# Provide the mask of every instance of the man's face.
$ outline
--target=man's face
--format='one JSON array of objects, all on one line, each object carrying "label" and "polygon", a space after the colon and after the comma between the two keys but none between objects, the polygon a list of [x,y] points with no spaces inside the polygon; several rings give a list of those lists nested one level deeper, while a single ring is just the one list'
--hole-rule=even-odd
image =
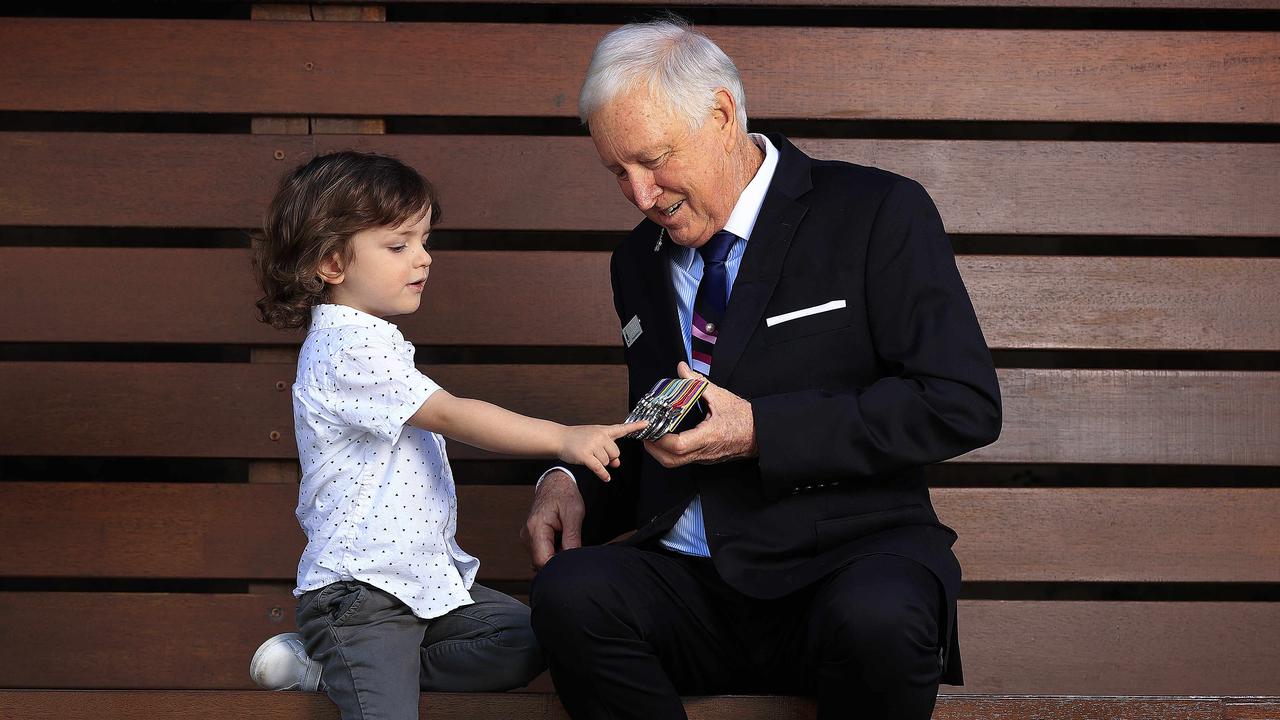
[{"label": "man's face", "polygon": [[729,160],[735,126],[731,118],[719,109],[711,110],[700,128],[694,131],[664,103],[653,98],[645,87],[620,95],[589,118],[590,132],[603,165],[614,174],[625,197],[654,222],[665,228],[674,242],[683,246],[699,247],[724,226],[737,199]]}]

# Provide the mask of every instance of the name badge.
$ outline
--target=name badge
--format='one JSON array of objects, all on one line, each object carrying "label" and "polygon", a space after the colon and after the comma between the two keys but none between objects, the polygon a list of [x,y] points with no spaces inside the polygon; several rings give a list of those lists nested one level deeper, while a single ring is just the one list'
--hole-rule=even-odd
[{"label": "name badge", "polygon": [[622,333],[624,342],[627,348],[631,347],[636,340],[642,333],[641,325],[638,316],[633,316],[629,322],[622,328]]}]

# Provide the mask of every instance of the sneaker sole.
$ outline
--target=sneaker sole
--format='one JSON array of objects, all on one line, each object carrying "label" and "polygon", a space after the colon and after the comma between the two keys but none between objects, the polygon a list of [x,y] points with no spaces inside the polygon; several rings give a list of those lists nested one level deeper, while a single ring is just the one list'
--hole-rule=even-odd
[{"label": "sneaker sole", "polygon": [[270,638],[259,647],[251,660],[250,667],[250,676],[254,683],[262,689],[275,690],[286,690],[295,689],[299,686],[295,684],[282,688],[270,688],[264,685],[261,679],[263,669],[264,657],[269,651],[282,644],[287,644],[289,634],[282,634]]}]

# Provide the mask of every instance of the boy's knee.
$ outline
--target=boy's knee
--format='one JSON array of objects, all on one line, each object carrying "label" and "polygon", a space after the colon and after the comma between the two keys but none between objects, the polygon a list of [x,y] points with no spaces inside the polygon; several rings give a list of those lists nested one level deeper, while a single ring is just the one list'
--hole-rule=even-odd
[{"label": "boy's knee", "polygon": [[526,624],[505,627],[493,638],[499,651],[498,656],[502,660],[490,668],[491,674],[492,691],[505,691],[526,686],[546,669],[546,664],[541,647],[530,625]]}]

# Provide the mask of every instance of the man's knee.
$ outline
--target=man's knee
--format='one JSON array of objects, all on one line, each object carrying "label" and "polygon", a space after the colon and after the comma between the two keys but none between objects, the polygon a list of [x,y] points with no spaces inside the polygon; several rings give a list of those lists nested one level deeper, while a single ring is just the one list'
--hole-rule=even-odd
[{"label": "man's knee", "polygon": [[534,630],[545,647],[565,638],[566,633],[578,634],[582,629],[608,617],[609,600],[617,592],[619,566],[614,557],[615,551],[607,546],[576,549],[559,553],[536,575],[531,590],[532,623]]},{"label": "man's knee", "polygon": [[872,559],[862,561],[870,564],[853,573],[841,574],[819,598],[819,606],[814,608],[816,621],[813,628],[820,662],[828,668],[857,675],[859,679],[871,685],[897,684],[905,679],[924,680],[939,673],[939,619],[942,608],[941,586],[928,570],[909,560],[891,557],[887,563]]}]

